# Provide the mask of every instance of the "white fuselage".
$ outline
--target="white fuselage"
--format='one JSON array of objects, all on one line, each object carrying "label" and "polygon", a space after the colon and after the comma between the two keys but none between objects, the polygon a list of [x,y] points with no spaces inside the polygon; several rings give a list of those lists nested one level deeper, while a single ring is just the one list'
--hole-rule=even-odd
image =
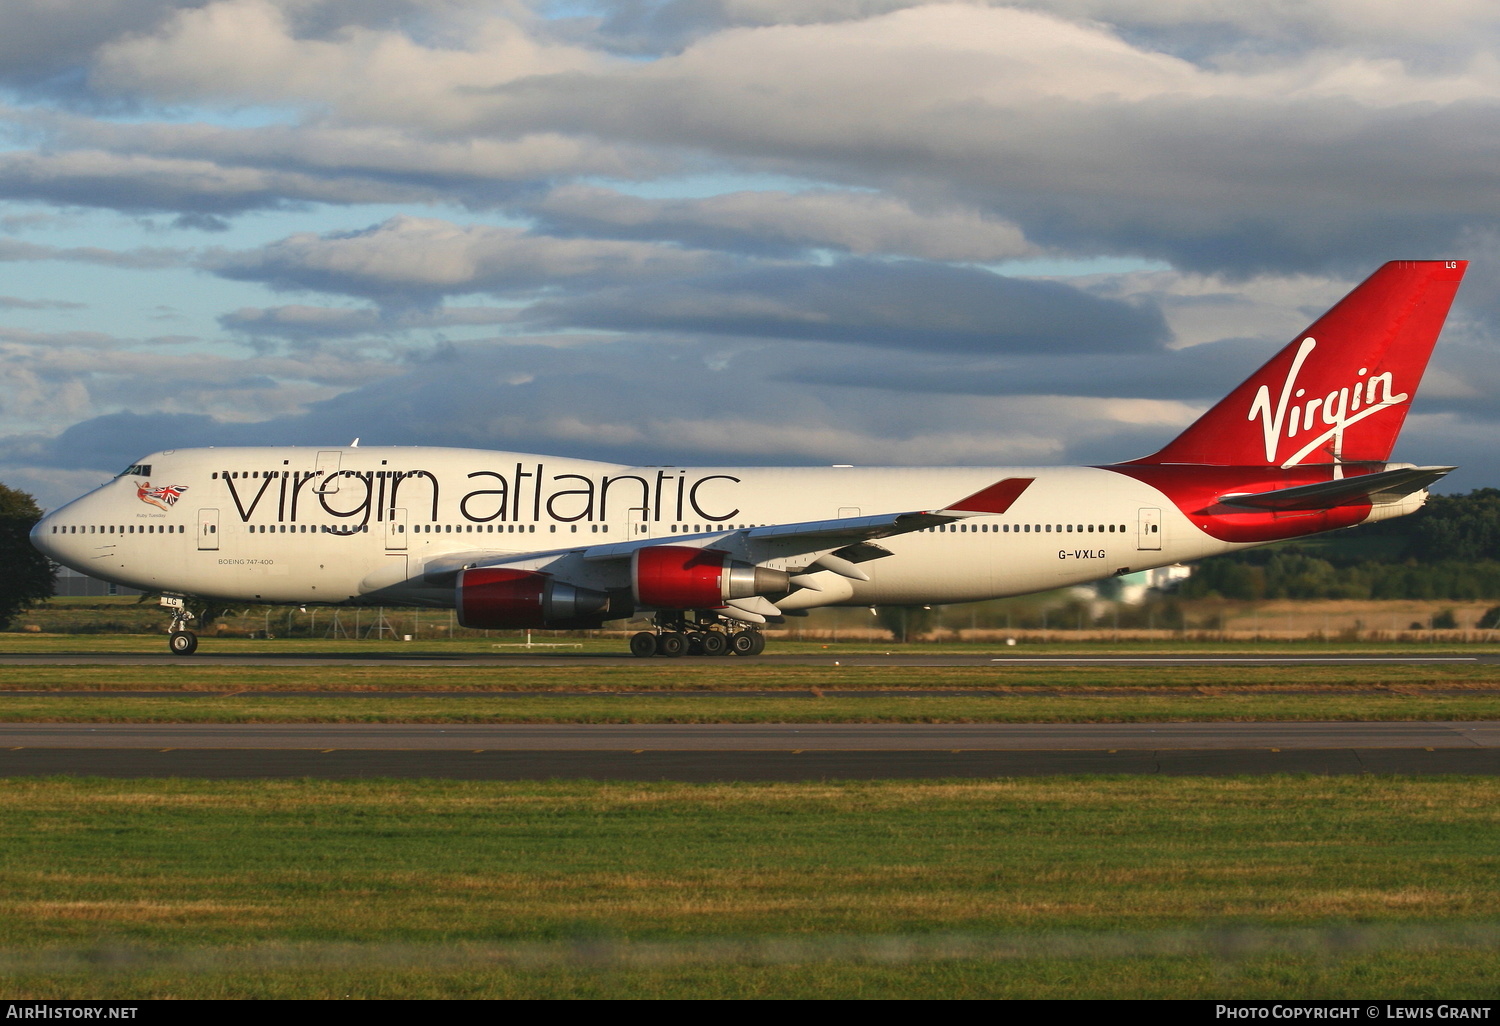
[{"label": "white fuselage", "polygon": [[[452,605],[452,584],[435,584],[429,568],[476,556],[530,555],[527,566],[544,570],[575,564],[578,549],[616,542],[671,538],[696,547],[747,527],[940,508],[1006,477],[1035,479],[1007,511],[881,540],[892,555],[863,564],[868,582],[832,576],[823,591],[803,590],[787,606],[961,602],[1046,590],[1241,548],[1203,533],[1154,486],[1099,468],[723,468],[640,467],[482,450],[412,447],[350,448],[226,448],[170,450],[154,454],[113,481],[48,515],[32,534],[40,548],[58,562],[97,578],[149,591],[258,602]],[[618,587],[620,580],[579,582]]]}]

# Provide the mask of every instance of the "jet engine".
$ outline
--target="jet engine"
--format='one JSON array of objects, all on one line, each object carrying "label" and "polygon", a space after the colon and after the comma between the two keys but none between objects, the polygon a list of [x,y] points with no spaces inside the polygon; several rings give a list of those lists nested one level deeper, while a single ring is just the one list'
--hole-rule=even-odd
[{"label": "jet engine", "polygon": [[790,590],[790,577],[786,572],[759,567],[733,560],[728,552],[683,546],[662,545],[642,547],[634,552],[632,558],[632,591],[637,605],[658,609],[675,610],[720,608],[733,599],[784,593]]},{"label": "jet engine", "polygon": [[547,628],[587,628],[599,626],[608,615],[610,600],[606,593],[561,582],[547,574],[531,571],[494,567],[466,569],[459,573],[456,586],[456,605],[459,623],[466,628],[485,629]]}]

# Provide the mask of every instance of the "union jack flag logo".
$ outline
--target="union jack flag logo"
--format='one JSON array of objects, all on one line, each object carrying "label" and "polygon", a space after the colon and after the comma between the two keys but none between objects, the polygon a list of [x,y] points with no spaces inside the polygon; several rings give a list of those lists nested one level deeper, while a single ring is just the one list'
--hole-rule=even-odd
[{"label": "union jack flag logo", "polygon": [[140,500],[165,510],[170,509],[181,497],[183,492],[187,491],[187,486],[175,485],[153,488],[147,482],[137,487]]}]

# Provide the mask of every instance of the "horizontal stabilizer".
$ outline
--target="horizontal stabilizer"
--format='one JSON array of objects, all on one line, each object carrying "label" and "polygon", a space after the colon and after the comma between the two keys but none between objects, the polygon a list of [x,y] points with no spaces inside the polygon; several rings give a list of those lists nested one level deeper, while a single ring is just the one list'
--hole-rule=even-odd
[{"label": "horizontal stabilizer", "polygon": [[1339,479],[1261,493],[1232,494],[1219,498],[1222,504],[1243,509],[1279,511],[1320,510],[1352,505],[1380,505],[1397,502],[1406,496],[1423,489],[1452,471],[1455,467],[1410,467],[1355,477]]}]

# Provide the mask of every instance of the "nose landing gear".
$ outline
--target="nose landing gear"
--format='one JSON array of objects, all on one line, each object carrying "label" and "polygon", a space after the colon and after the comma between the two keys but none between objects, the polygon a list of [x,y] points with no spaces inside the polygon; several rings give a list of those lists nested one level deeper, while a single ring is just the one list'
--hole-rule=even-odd
[{"label": "nose landing gear", "polygon": [[657,614],[655,631],[643,631],[632,636],[628,647],[632,655],[642,658],[654,656],[677,657],[684,655],[717,657],[731,655],[748,657],[762,654],[766,642],[760,631],[712,614],[699,611],[690,621],[684,613]]}]

